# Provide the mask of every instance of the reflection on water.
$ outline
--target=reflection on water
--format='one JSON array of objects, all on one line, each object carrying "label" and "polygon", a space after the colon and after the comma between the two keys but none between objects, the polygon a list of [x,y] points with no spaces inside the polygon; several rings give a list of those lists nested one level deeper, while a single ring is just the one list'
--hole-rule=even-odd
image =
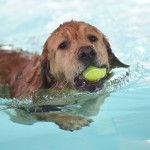
[{"label": "reflection on water", "polygon": [[[3,95],[3,98],[0,98],[0,109],[5,111],[6,114],[9,115],[11,121],[21,124],[25,124],[30,125],[38,121],[47,121],[56,123],[60,128],[67,130],[76,130],[80,129],[84,126],[88,126],[92,121],[92,120],[87,118],[85,117],[89,117],[97,115],[99,111],[100,107],[104,100],[109,94],[105,92],[100,94],[101,93],[93,93],[95,94],[87,93],[78,93],[74,91],[70,91],[60,90],[62,91],[40,90],[34,91],[30,96],[27,94],[17,98],[10,99],[8,94],[9,88],[4,86],[1,86],[1,88],[6,94]],[[4,96],[8,96],[8,98],[6,97]]]}]

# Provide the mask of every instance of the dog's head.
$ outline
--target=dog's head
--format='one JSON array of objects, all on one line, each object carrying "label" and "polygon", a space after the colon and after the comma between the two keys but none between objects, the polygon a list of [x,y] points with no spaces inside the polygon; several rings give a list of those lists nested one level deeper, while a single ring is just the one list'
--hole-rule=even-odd
[{"label": "dog's head", "polygon": [[111,68],[120,67],[128,67],[128,65],[123,64],[113,53],[111,49],[110,45],[108,41],[102,32],[96,28],[86,23],[82,22],[70,21],[72,22],[67,22],[62,25],[55,30],[47,40],[44,46],[43,52],[41,57],[42,63],[42,86],[49,87],[54,84],[54,81],[57,81],[58,84],[63,84],[69,87],[74,88],[81,91],[96,91],[97,89],[101,89],[103,84],[104,78],[99,81],[94,83],[87,81],[81,75],[86,68],[91,65],[101,68],[102,67],[106,67],[108,72]]}]

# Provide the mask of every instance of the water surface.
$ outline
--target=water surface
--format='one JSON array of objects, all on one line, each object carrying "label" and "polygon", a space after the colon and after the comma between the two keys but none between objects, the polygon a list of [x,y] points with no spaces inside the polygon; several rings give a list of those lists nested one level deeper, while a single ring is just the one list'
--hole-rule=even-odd
[{"label": "water surface", "polygon": [[[7,150],[13,149],[18,150],[34,149],[39,150],[47,150],[51,149],[55,150],[66,149],[75,150],[80,149],[91,150],[97,150],[101,149],[106,150],[150,150],[150,121],[149,117],[150,113],[150,52],[149,48],[150,34],[150,20],[149,11],[150,4],[149,0],[128,0],[124,1],[114,0],[116,1],[108,0],[103,1],[99,0],[87,1],[73,0],[75,1],[59,0],[52,1],[46,0],[28,0],[24,1],[16,0],[0,0],[0,44],[6,45],[10,44],[27,50],[33,52],[41,53],[43,44],[48,36],[58,25],[64,21],[73,20],[81,20],[91,24],[102,30],[108,38],[115,54],[124,62],[131,65],[130,71],[131,73],[130,82],[118,88],[108,96],[100,106],[100,110],[92,113],[91,117],[94,121],[90,126],[74,132],[70,132],[59,129],[55,124],[47,122],[40,122],[30,125],[17,124],[9,120],[9,116],[3,111],[0,111],[0,149]],[[118,70],[116,72],[116,79],[117,77]]]}]

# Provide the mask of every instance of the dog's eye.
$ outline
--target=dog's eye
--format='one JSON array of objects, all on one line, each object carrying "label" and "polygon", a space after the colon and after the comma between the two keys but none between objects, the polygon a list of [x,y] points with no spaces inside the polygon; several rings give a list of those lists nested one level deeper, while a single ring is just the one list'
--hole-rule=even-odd
[{"label": "dog's eye", "polygon": [[97,37],[92,35],[88,36],[88,39],[92,42],[93,42],[97,41]]},{"label": "dog's eye", "polygon": [[60,49],[66,49],[68,45],[67,41],[64,41],[61,43],[60,44],[58,47]]}]

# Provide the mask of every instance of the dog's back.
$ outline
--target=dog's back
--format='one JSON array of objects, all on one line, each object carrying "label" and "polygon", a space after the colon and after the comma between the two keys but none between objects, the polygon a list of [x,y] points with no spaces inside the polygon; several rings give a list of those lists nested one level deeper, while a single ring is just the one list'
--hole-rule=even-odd
[{"label": "dog's back", "polygon": [[[39,87],[39,79],[35,81],[32,80],[32,82],[30,81],[33,76],[36,77],[36,76],[38,77],[34,79],[40,78],[40,59],[38,55],[32,55],[28,53],[23,52],[19,52],[6,50],[0,49],[0,83],[13,87],[15,92],[13,96],[18,96],[23,92],[29,92],[31,88],[32,87],[34,86],[34,88]],[[34,81],[34,85],[33,86],[31,86],[32,84]],[[28,86],[30,83],[30,88],[28,88]],[[37,82],[38,80],[38,84]],[[20,94],[17,94],[18,93]]]},{"label": "dog's back", "polygon": [[31,58],[27,57],[25,57],[23,53],[13,51],[3,50],[0,49],[0,83],[11,85],[14,79],[17,74],[25,65]]}]

